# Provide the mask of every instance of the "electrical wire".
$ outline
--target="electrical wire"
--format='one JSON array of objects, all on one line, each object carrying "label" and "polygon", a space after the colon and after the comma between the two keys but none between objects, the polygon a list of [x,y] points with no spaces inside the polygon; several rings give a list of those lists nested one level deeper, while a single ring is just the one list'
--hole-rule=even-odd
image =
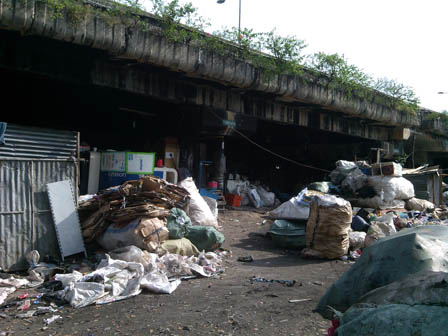
[{"label": "electrical wire", "polygon": [[[249,142],[263,150],[269,153],[282,159],[300,166],[315,170],[321,171],[327,173],[331,171],[316,167],[315,167],[301,163],[276,153],[260,145],[245,135],[234,127],[233,126],[229,126],[230,128],[238,134]],[[219,116],[213,111],[211,111],[215,116],[216,117],[222,121],[226,121],[224,119]]]}]

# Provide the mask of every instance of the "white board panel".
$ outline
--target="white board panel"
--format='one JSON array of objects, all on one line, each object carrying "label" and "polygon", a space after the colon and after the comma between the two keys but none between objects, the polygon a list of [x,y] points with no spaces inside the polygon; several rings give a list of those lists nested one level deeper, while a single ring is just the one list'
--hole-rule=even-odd
[{"label": "white board panel", "polygon": [[60,250],[62,258],[82,252],[86,254],[77,212],[76,210],[73,189],[70,181],[66,180],[47,184],[47,190],[52,212]]}]

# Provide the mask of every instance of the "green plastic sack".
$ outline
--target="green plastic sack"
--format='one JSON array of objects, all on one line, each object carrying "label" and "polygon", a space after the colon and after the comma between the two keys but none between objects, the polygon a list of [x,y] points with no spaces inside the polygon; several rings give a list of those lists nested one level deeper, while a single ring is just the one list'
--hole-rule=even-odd
[{"label": "green plastic sack", "polygon": [[305,247],[306,243],[306,221],[299,222],[295,222],[284,220],[275,220],[270,229],[268,233],[271,237],[274,243],[280,247],[285,248],[300,248]]},{"label": "green plastic sack", "polygon": [[169,232],[169,239],[180,239],[185,237],[189,233],[189,228],[192,224],[190,219],[186,213],[181,209],[177,208],[173,208],[170,210],[170,214],[167,218],[167,228]]},{"label": "green plastic sack", "polygon": [[186,238],[190,240],[201,252],[203,250],[208,251],[213,250],[220,247],[222,243],[223,243],[225,239],[224,235],[213,227],[209,226],[190,226],[190,230],[186,236]]}]

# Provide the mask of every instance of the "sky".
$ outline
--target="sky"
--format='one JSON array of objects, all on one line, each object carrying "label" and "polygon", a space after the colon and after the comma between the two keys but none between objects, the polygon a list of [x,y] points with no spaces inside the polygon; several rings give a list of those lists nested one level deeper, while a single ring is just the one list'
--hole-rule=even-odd
[{"label": "sky", "polygon": [[293,35],[309,44],[303,53],[310,54],[321,51],[328,54],[337,53],[345,56],[346,60],[376,78],[386,77],[413,88],[420,101],[420,106],[437,111],[448,110],[448,0],[269,0],[227,0],[222,4],[217,4],[216,0],[189,0],[198,10],[199,15],[210,21],[212,25],[209,32],[225,27],[238,26],[238,6],[241,1],[241,27],[253,29],[258,32],[267,32],[275,28],[278,34],[284,36]]}]

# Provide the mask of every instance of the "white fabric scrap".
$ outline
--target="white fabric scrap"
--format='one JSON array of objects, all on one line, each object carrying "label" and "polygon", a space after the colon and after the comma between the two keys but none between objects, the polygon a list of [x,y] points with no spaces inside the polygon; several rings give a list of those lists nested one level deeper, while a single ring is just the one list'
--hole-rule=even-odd
[{"label": "white fabric scrap", "polygon": [[7,299],[8,295],[16,291],[18,289],[15,287],[0,287],[0,305],[2,305],[6,299]]},{"label": "white fabric scrap", "polygon": [[198,274],[208,278],[221,268],[222,262],[221,257],[214,253],[202,253],[197,257],[188,257],[168,253],[161,257],[149,252],[145,261],[145,267],[142,263],[112,259],[108,254],[101,262],[96,270],[83,276],[77,271],[70,274],[58,275],[56,279],[67,285],[59,295],[75,308],[84,307],[91,304],[103,304],[126,299],[139,294],[143,288],[156,293],[171,294],[180,285],[182,277]]}]

